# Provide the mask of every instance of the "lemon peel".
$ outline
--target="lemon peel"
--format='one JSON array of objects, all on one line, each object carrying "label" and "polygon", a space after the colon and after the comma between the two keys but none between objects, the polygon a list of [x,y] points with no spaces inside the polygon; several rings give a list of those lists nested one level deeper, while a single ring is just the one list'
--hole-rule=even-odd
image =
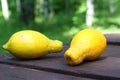
[{"label": "lemon peel", "polygon": [[63,44],[62,42],[58,40],[54,40],[50,39],[43,34],[37,31],[31,30],[21,30],[23,31],[19,31],[13,34],[10,38],[7,43],[3,45],[3,48],[8,51],[13,55],[18,58],[23,59],[31,59],[38,58],[45,55],[49,53],[53,53],[61,51],[63,48]]},{"label": "lemon peel", "polygon": [[94,29],[85,29],[79,32],[74,36],[73,37],[71,43],[70,41],[70,46],[66,51],[65,50],[64,57],[68,63],[68,64],[73,65],[77,65],[81,63],[85,60],[87,61],[91,61],[96,59],[101,56],[106,48],[107,44],[106,44],[107,42],[106,37],[101,32]]}]

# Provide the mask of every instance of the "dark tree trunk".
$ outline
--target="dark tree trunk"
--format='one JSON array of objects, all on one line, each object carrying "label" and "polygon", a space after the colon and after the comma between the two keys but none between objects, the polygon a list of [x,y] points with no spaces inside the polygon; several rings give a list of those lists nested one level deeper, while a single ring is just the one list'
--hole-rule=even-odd
[{"label": "dark tree trunk", "polygon": [[65,0],[65,10],[67,17],[69,14],[69,0]]},{"label": "dark tree trunk", "polygon": [[50,18],[53,18],[54,14],[53,2],[53,0],[49,0],[50,4]]},{"label": "dark tree trunk", "polygon": [[43,11],[44,9],[44,14],[46,21],[48,18],[48,0],[44,0],[43,9],[44,7]]},{"label": "dark tree trunk", "polygon": [[35,18],[34,11],[34,7],[35,5],[34,4],[35,0],[21,0],[21,16],[22,20],[25,24],[29,25],[30,22],[34,22],[34,16]]}]

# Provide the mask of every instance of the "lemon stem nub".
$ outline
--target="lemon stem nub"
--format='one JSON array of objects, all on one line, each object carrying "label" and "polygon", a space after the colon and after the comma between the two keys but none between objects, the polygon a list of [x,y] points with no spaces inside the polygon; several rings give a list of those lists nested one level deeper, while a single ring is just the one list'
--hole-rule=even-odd
[{"label": "lemon stem nub", "polygon": [[[82,53],[84,53],[84,49],[82,52],[78,52],[78,50],[77,49],[73,49],[76,47],[72,47],[70,48],[65,52],[64,57],[68,63],[69,65],[73,65],[74,66],[79,64],[85,59],[86,55]],[[80,48],[80,50],[81,50],[81,49]]]},{"label": "lemon stem nub", "polygon": [[7,46],[5,45],[2,46],[3,49],[7,49]]},{"label": "lemon stem nub", "polygon": [[63,43],[61,41],[57,40],[51,40],[49,46],[49,52],[54,52],[52,53],[57,52],[58,52],[62,50],[63,48]]},{"label": "lemon stem nub", "polygon": [[71,66],[73,62],[71,57],[67,55],[65,55],[65,57],[67,61]]}]

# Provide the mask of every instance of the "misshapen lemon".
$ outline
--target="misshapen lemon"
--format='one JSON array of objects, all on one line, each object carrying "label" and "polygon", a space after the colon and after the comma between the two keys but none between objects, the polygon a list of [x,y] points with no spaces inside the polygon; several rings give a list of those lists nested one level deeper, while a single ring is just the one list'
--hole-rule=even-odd
[{"label": "misshapen lemon", "polygon": [[73,38],[70,45],[69,49],[65,52],[64,56],[68,63],[68,64],[73,65],[77,65],[83,62],[83,60],[87,60],[88,61],[97,59],[104,51],[106,47],[106,39],[104,35],[100,32],[94,29],[85,29],[81,31],[76,34]]},{"label": "misshapen lemon", "polygon": [[63,47],[63,43],[61,41],[57,40],[52,40],[48,38],[44,35],[41,33],[37,31],[29,30],[22,30],[24,31],[20,31],[13,34],[5,45],[3,45],[3,47],[6,51],[7,50],[16,57],[18,58],[25,59],[31,59],[38,58],[49,53],[53,52],[57,52],[61,51]]}]

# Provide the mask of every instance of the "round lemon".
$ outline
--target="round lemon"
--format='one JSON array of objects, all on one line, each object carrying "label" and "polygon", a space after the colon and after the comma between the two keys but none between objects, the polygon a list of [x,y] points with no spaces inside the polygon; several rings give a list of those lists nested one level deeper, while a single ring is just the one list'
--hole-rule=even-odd
[{"label": "round lemon", "polygon": [[70,48],[65,52],[64,56],[67,61],[70,65],[75,65],[80,64],[83,60],[87,60],[88,61],[97,59],[104,51],[106,47],[107,43],[106,45],[106,37],[101,32],[94,29],[85,29],[81,31],[76,34],[73,38],[70,44]]}]

